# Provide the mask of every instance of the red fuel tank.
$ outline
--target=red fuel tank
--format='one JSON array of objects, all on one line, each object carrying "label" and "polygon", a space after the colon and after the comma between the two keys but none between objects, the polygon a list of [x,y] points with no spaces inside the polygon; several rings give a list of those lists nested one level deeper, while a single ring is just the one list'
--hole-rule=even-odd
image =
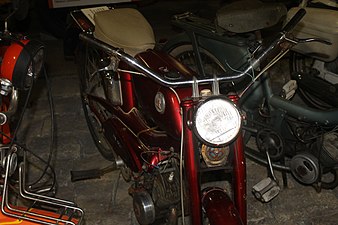
[{"label": "red fuel tank", "polygon": [[[192,96],[192,86],[182,87],[165,87],[157,83],[150,79],[140,75],[140,76],[133,76],[134,81],[136,97],[139,104],[146,117],[152,121],[162,129],[175,138],[180,138],[182,123],[180,105],[181,99],[182,99]],[[171,56],[165,53],[149,50],[149,51],[141,53],[135,57],[141,61],[155,72],[164,76],[164,78],[172,80],[184,80],[188,79],[191,80],[194,73],[188,68],[184,66]]]}]

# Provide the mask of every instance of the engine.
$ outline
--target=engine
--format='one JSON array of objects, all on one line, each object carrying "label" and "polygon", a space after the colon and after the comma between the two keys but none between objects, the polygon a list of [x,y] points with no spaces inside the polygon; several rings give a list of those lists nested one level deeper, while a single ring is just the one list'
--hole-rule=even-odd
[{"label": "engine", "polygon": [[169,212],[179,204],[180,200],[180,193],[179,170],[178,164],[176,159],[171,159],[163,162],[159,164],[159,166],[150,173],[146,173],[143,177],[143,181],[139,183],[140,184],[135,183],[136,187],[132,188],[133,206],[136,218],[140,224],[149,224],[154,223],[155,219],[167,217]]}]

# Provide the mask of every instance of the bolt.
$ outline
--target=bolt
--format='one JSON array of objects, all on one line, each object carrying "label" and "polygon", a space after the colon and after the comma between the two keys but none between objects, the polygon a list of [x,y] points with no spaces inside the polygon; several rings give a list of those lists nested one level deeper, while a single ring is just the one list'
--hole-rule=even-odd
[{"label": "bolt", "polygon": [[169,182],[173,182],[174,178],[174,172],[171,172],[168,179]]}]

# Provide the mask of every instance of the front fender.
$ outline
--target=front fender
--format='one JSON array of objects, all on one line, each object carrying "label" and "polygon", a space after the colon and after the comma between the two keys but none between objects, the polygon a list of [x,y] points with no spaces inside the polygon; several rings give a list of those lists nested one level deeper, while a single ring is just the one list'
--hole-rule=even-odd
[{"label": "front fender", "polygon": [[243,225],[243,222],[241,220],[240,215],[235,206],[233,202],[225,191],[219,188],[210,188],[203,191],[202,205],[209,220],[210,225]]}]

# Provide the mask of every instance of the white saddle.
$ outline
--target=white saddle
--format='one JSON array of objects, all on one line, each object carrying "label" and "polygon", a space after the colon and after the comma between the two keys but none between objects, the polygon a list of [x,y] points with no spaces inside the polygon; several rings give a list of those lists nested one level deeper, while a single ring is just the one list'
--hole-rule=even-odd
[{"label": "white saddle", "polygon": [[153,29],[148,22],[140,12],[135,9],[131,8],[118,8],[120,9],[115,9],[103,11],[99,12],[94,15],[95,26],[94,37],[108,44],[118,48],[122,48],[125,52],[133,56],[148,49],[153,49],[155,45],[155,41]]}]

